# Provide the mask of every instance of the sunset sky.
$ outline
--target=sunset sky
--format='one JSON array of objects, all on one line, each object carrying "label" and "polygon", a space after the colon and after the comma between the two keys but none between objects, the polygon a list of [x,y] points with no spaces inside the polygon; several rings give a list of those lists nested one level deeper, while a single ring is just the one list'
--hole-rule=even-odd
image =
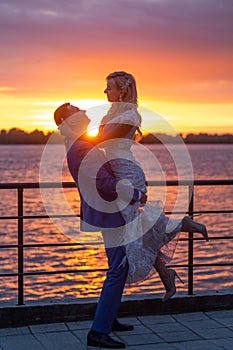
[{"label": "sunset sky", "polygon": [[[44,131],[57,129],[53,121],[53,110],[63,102],[70,101],[84,108],[106,103],[104,91],[105,86],[105,78],[111,71],[124,70],[133,74],[137,81],[139,104],[163,116],[179,132],[233,133],[233,0],[51,0],[0,0],[0,87],[1,129],[8,129],[15,127],[30,131],[37,128]],[[145,120],[145,127],[152,132],[157,131],[156,120]]]}]

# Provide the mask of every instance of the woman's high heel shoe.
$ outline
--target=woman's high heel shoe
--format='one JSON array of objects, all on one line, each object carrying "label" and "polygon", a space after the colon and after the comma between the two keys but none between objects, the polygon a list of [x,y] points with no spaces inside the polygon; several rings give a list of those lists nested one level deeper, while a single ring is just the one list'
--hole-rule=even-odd
[{"label": "woman's high heel shoe", "polygon": [[203,238],[207,241],[209,240],[207,230],[205,226],[205,225],[199,223],[193,220],[192,219],[190,216],[185,216],[182,220],[182,226],[181,231],[188,232],[197,232],[202,234]]},{"label": "woman's high heel shoe", "polygon": [[169,286],[170,287],[166,286],[167,293],[164,296],[162,300],[164,302],[170,299],[176,292],[175,278],[177,277],[180,281],[184,284],[184,283],[177,273],[176,272],[176,271],[172,269],[168,269],[169,277],[170,281],[169,282]]}]

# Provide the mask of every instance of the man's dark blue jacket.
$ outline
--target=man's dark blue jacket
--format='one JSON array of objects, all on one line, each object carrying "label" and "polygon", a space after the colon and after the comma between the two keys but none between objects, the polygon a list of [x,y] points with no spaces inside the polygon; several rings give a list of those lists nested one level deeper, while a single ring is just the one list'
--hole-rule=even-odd
[{"label": "man's dark blue jacket", "polygon": [[[136,189],[129,189],[129,185],[121,188],[117,195],[116,188],[117,180],[116,180],[109,164],[104,157],[104,154],[92,144],[84,139],[77,139],[70,147],[67,153],[67,160],[69,169],[78,189],[81,201],[81,231],[100,231],[104,229],[119,227],[125,224],[125,222],[118,208],[116,200],[119,194],[131,205],[139,199],[139,191]],[[114,212],[106,212],[106,204],[107,202],[111,203],[112,207],[115,208]],[[97,189],[98,197],[93,192],[93,186]],[[100,199],[100,197],[105,200],[103,205]],[[80,187],[80,175],[82,180],[82,184]],[[103,164],[98,170],[98,164]],[[90,202],[87,198],[91,199]]]}]

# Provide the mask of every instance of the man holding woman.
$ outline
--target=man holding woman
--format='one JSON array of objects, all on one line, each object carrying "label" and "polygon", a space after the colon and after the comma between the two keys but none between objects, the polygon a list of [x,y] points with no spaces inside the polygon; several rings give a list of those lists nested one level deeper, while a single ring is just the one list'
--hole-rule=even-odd
[{"label": "man holding woman", "polygon": [[[128,264],[121,265],[122,260],[125,258],[125,248],[121,245],[124,225],[125,221],[118,208],[115,201],[118,196],[129,203],[129,206],[136,202],[145,203],[147,198],[145,194],[137,189],[133,189],[123,183],[117,185],[117,181],[113,174],[111,169],[102,152],[90,143],[90,138],[87,137],[87,127],[90,121],[85,112],[72,105],[66,103],[56,109],[54,116],[55,121],[58,126],[61,133],[65,138],[65,143],[67,151],[67,158],[69,169],[77,185],[79,191],[81,202],[81,229],[84,231],[102,231],[106,249],[106,253],[108,260],[108,269],[95,315],[91,330],[88,334],[87,343],[89,346],[93,346],[113,348],[124,348],[125,344],[114,340],[108,335],[112,331],[125,331],[132,330],[134,326],[121,324],[117,319],[117,315],[124,287],[128,272]],[[102,164],[98,172],[97,176],[95,176],[97,164]],[[99,195],[95,196],[95,192],[90,189],[96,187]],[[113,206],[111,213],[106,207]],[[80,182],[85,190],[85,194],[80,187]],[[99,194],[103,198],[102,202]]]},{"label": "man holding woman", "polygon": [[[135,80],[131,74],[124,72],[113,72],[107,78],[107,87],[105,91],[109,100],[112,104],[107,114],[102,120],[99,134],[95,141],[96,145],[100,142],[105,151],[105,155],[96,147],[92,145],[86,135],[87,127],[90,121],[84,112],[68,103],[61,106],[54,113],[55,121],[61,133],[65,138],[67,153],[68,166],[79,190],[81,202],[82,231],[102,231],[107,254],[109,267],[98,304],[91,330],[88,334],[87,344],[93,346],[116,348],[124,348],[125,344],[114,340],[108,334],[113,330],[130,330],[133,326],[121,325],[116,319],[124,286],[126,281],[131,282],[140,281],[150,276],[152,271],[157,271],[166,289],[164,301],[168,300],[176,292],[175,283],[176,271],[166,267],[166,263],[171,260],[173,253],[170,249],[166,249],[170,242],[177,238],[180,231],[195,232],[200,232],[207,241],[208,237],[205,226],[194,221],[190,217],[185,217],[173,227],[173,231],[167,232],[168,219],[163,212],[140,210],[141,205],[146,203],[145,174],[135,159],[130,149],[136,132],[140,132],[141,117],[137,110],[137,92]],[[153,223],[148,227],[144,225],[145,221],[150,223],[151,219],[148,215],[153,215],[157,216]],[[97,187],[97,197],[89,189]],[[132,186],[124,185],[125,178],[130,182]],[[141,220],[141,212],[145,212],[144,221]],[[139,232],[133,232],[135,228],[141,227]],[[97,163],[100,164],[99,170],[96,174]],[[109,212],[110,202],[112,207]],[[100,193],[102,199],[98,198]],[[136,226],[132,224],[136,222]]]}]

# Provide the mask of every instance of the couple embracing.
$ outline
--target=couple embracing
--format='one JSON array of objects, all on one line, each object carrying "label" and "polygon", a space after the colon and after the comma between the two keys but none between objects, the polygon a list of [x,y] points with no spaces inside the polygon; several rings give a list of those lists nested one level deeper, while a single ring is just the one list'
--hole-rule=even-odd
[{"label": "couple embracing", "polygon": [[130,74],[119,70],[108,75],[107,80],[106,94],[111,106],[108,112],[102,119],[97,137],[91,139],[87,135],[87,130],[90,120],[84,111],[73,105],[66,103],[56,109],[54,118],[66,145],[68,167],[78,188],[81,202],[81,231],[102,231],[108,263],[108,269],[91,328],[87,336],[87,345],[96,347],[109,348],[125,348],[125,344],[114,339],[109,334],[113,331],[128,331],[133,330],[133,326],[120,323],[117,316],[125,284],[143,281],[154,273],[158,273],[166,291],[163,301],[169,300],[176,292],[175,279],[178,275],[175,270],[167,268],[166,264],[173,258],[175,244],[181,231],[190,232],[200,232],[207,241],[208,237],[205,226],[186,216],[180,220],[169,219],[164,213],[161,204],[154,207],[147,204],[147,196],[145,175],[139,163],[135,159],[130,147],[134,144],[135,134],[140,133],[141,117],[137,110],[137,92],[135,78]]}]

